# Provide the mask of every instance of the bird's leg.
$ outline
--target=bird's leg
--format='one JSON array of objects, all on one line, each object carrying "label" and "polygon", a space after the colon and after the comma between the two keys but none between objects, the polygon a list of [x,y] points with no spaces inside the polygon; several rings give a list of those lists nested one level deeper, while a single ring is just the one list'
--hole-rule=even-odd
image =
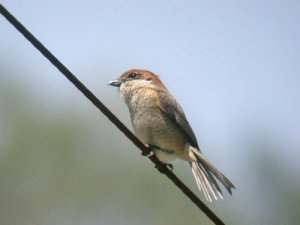
[{"label": "bird's leg", "polygon": [[[157,146],[149,144],[145,144],[145,146],[151,151],[149,152],[151,153],[147,154],[142,151],[141,150],[141,155],[145,156],[150,157],[154,155],[154,153],[153,149],[161,149],[157,147]],[[173,171],[173,165],[168,163],[164,163],[162,162],[163,165],[167,167],[170,171]],[[160,171],[162,172],[163,168],[160,166],[155,165],[155,169],[156,168]]]},{"label": "bird's leg", "polygon": [[139,153],[143,156],[145,156],[150,157],[154,155],[154,152],[152,150],[154,146],[153,146],[149,144],[145,144],[145,145],[150,152],[149,154],[146,153],[142,151]]}]

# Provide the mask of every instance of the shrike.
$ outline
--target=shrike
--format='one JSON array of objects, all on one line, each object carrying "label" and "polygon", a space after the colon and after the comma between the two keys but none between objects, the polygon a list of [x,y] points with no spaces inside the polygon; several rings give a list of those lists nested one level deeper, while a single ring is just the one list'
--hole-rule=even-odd
[{"label": "shrike", "polygon": [[134,131],[137,137],[144,143],[148,145],[161,162],[167,163],[177,158],[187,161],[190,165],[199,190],[202,190],[207,200],[211,202],[213,197],[216,200],[223,197],[222,192],[215,178],[216,178],[223,184],[230,194],[232,194],[231,189],[235,188],[229,179],[225,176],[208,161],[201,152],[195,135],[190,125],[187,120],[183,110],[161,81],[158,76],[151,72],[146,70],[137,69],[133,69],[124,73],[117,79],[109,82],[109,85],[119,87],[122,96],[128,106]]}]

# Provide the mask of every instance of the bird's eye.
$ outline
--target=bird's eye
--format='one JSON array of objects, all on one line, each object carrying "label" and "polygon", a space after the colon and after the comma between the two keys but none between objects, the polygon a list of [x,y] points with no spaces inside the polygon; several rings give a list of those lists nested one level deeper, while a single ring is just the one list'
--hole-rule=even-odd
[{"label": "bird's eye", "polygon": [[132,74],[131,72],[128,76],[128,78],[133,78],[133,79],[138,77],[139,74],[134,72]]}]

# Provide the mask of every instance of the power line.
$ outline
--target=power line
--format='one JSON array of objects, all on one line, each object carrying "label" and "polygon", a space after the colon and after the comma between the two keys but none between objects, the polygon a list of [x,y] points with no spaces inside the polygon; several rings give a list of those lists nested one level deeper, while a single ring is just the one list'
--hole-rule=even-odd
[{"label": "power line", "polygon": [[[93,94],[76,76],[56,58],[41,42],[37,39],[0,3],[0,12],[20,33],[54,65],[68,80],[76,86],[78,90],[88,98],[109,120],[129,139],[141,150],[143,155],[149,155],[150,151],[124,124]],[[170,170],[168,169],[166,165],[159,161],[157,157],[154,154],[148,158],[154,163],[156,168],[162,173],[166,175],[192,202],[197,205],[199,209],[203,211],[215,224],[220,225],[225,225],[223,221],[216,216],[186,185]]]}]

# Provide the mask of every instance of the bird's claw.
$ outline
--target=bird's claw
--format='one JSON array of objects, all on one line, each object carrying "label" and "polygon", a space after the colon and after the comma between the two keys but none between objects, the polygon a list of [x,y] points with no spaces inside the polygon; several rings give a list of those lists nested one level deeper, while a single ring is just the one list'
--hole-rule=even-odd
[{"label": "bird's claw", "polygon": [[[171,171],[173,171],[173,166],[172,164],[164,163],[163,162],[159,165],[156,164],[155,167],[156,168],[161,172],[163,171],[164,167],[166,167]],[[148,153],[150,154],[144,153],[146,152],[141,151],[141,155],[149,157],[152,157],[154,154],[153,150],[152,152],[151,149],[156,148],[158,147],[149,144],[145,144],[146,148],[151,151]]]},{"label": "bird's claw", "polygon": [[139,153],[143,156],[151,157],[155,154],[151,151],[148,153],[142,151]]},{"label": "bird's claw", "polygon": [[171,164],[165,163],[167,164],[165,164],[170,171],[173,171],[173,165]]},{"label": "bird's claw", "polygon": [[150,157],[154,155],[154,153],[155,152],[151,151],[151,146],[149,144],[145,144],[146,147],[149,151],[149,153],[147,153],[143,151],[140,152],[141,155],[144,156]]}]

